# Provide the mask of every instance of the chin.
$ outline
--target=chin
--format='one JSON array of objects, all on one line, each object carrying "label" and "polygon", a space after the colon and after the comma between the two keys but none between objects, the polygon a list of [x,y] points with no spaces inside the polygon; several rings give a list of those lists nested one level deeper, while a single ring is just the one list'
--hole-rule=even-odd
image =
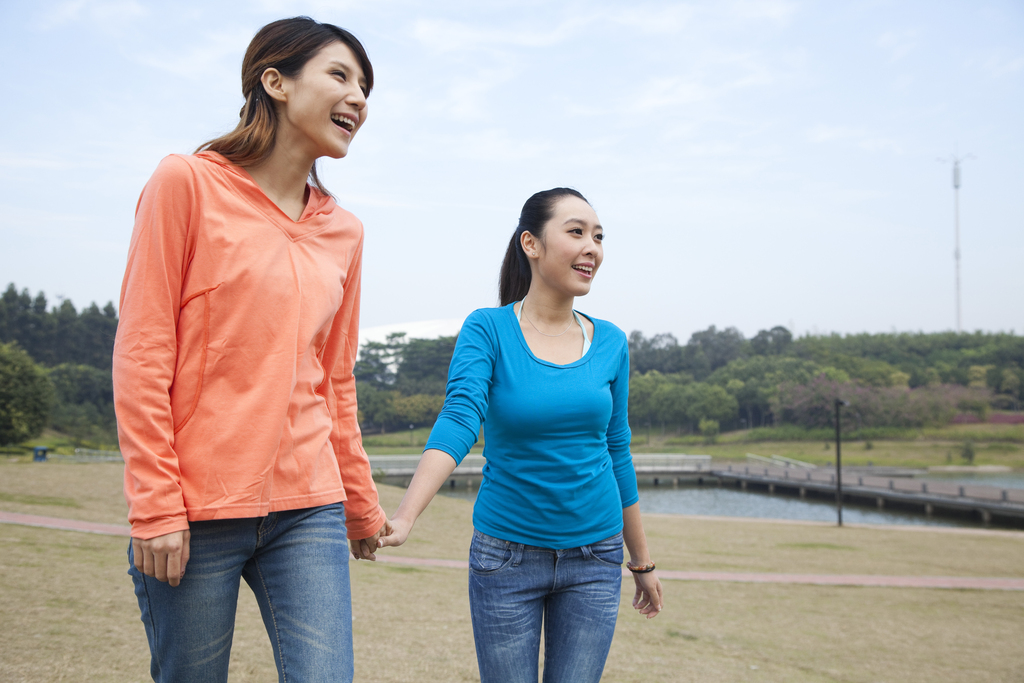
[{"label": "chin", "polygon": [[588,284],[588,286],[582,287],[577,288],[575,292],[574,290],[571,294],[575,297],[580,297],[585,296],[590,293],[591,288]]}]

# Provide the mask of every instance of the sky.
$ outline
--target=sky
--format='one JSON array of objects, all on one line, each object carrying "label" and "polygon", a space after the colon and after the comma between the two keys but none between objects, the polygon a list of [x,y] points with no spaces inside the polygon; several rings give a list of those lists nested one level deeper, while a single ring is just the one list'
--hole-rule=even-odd
[{"label": "sky", "polygon": [[0,117],[0,282],[77,305],[117,303],[138,194],[162,156],[187,152],[234,127],[241,103],[240,66],[245,47],[262,24],[300,13],[350,29],[365,44],[377,76],[366,121],[345,159],[322,161],[321,178],[342,204],[366,225],[361,325],[378,328],[422,321],[460,320],[473,309],[496,305],[498,268],[524,201],[537,190],[570,185],[589,197],[605,229],[605,261],[579,310],[646,335],[670,332],[684,343],[694,331],[734,326],[748,337],[778,324],[802,334],[956,330],[952,154],[964,157],[960,195],[963,329],[1024,332],[1024,4],[1018,0],[809,2],[778,0],[722,2],[402,1],[259,1],[4,0],[0,4],[0,56],[9,69]]}]

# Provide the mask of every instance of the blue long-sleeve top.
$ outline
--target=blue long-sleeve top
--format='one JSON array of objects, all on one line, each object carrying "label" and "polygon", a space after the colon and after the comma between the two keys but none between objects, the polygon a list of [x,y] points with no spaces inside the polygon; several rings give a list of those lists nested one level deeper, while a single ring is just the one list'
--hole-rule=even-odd
[{"label": "blue long-sleeve top", "polygon": [[425,449],[440,449],[460,463],[477,439],[481,425],[485,425],[484,470],[473,513],[474,527],[484,533],[505,540],[558,550],[586,545],[620,533],[623,526],[622,509],[639,501],[629,445],[628,404],[629,357],[626,335],[611,323],[593,318],[594,332],[591,347],[581,359],[563,366],[539,359],[529,349],[512,306],[474,310],[462,325],[449,370],[445,402]]}]

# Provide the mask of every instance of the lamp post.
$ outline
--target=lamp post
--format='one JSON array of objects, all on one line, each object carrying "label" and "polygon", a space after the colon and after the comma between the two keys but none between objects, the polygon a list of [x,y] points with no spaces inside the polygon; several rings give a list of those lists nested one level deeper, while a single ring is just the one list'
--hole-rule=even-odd
[{"label": "lamp post", "polygon": [[834,403],[835,407],[836,450],[836,501],[838,526],[842,528],[842,488],[841,465],[841,435],[840,412],[841,406],[848,406],[849,402],[837,398]]}]

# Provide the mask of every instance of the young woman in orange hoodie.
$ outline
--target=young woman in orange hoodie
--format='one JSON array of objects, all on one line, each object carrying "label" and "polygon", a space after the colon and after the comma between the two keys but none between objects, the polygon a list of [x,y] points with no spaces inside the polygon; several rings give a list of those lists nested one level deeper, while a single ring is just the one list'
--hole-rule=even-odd
[{"label": "young woman in orange hoodie", "polygon": [[380,507],[358,428],[353,366],[356,361],[363,226],[352,214],[337,206],[316,175],[316,159],[344,157],[367,114],[366,99],[373,85],[372,67],[361,42],[342,28],[301,17],[274,22],[259,30],[247,49],[242,68],[243,107],[235,130],[202,146],[195,155],[171,155],[162,161],[140,196],[120,301],[120,316],[113,361],[116,405],[132,534],[128,560],[152,654],[152,674],[155,681],[226,681],[240,579],[244,578],[256,594],[272,644],[280,680],[349,681],[353,674],[348,552],[369,560],[388,521]]}]

